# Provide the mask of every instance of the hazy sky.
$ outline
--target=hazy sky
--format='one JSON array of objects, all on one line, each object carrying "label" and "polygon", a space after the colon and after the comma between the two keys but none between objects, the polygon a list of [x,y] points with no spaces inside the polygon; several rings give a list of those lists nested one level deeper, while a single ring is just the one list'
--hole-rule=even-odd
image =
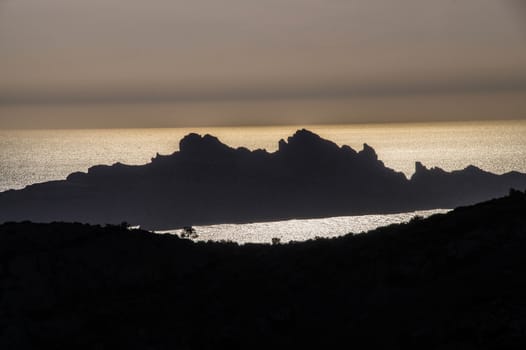
[{"label": "hazy sky", "polygon": [[207,0],[180,1],[176,0],[0,0],[0,127],[121,127],[196,125],[337,123],[393,121],[526,118],[526,1],[518,0]]}]

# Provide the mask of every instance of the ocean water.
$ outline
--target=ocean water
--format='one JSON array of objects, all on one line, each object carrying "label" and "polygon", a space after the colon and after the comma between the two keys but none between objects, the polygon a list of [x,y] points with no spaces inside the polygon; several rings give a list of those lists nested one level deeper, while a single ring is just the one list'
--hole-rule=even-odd
[{"label": "ocean water", "polygon": [[[77,171],[86,171],[92,165],[120,162],[130,164],[144,164],[157,154],[170,154],[178,150],[179,140],[190,132],[207,133],[217,136],[225,143],[234,147],[242,146],[252,149],[276,150],[280,139],[288,137],[301,127],[297,126],[273,127],[138,129],[80,130],[0,130],[0,191],[22,188],[30,184],[52,180],[65,179],[68,174]],[[329,125],[303,126],[340,145],[346,144],[360,151],[364,142],[373,147],[387,166],[411,176],[414,170],[414,161],[420,161],[429,166],[437,166],[447,170],[461,169],[471,164],[495,173],[502,173],[514,170],[526,173],[526,121],[506,121],[502,122],[484,122],[395,124]],[[368,231],[380,226],[408,221],[416,215],[426,216],[447,211],[447,208],[427,211],[382,215],[371,215],[271,222],[236,225],[217,225],[196,227],[199,240],[229,240],[241,243],[270,243],[273,238],[279,238],[282,242],[299,241],[321,237],[332,237]],[[167,233],[180,234],[176,229]]]},{"label": "ocean water", "polygon": [[[292,241],[303,241],[320,237],[336,237],[351,233],[358,234],[372,230],[378,227],[406,222],[417,216],[424,218],[434,214],[445,213],[450,210],[444,209],[436,209],[395,214],[377,215],[348,216],[314,219],[305,219],[243,224],[225,224],[194,227],[197,236],[193,240],[202,241],[233,241],[241,244],[250,243],[271,243],[273,238],[278,238],[282,244]],[[160,234],[172,234],[181,235],[182,230],[156,231]]]},{"label": "ocean water", "polygon": [[447,170],[461,169],[471,164],[495,173],[502,173],[514,170],[526,173],[526,121],[506,121],[500,122],[417,123],[409,124],[384,124],[293,126],[262,127],[143,129],[71,130],[0,130],[0,191],[23,188],[29,184],[52,180],[65,179],[68,174],[77,171],[86,171],[92,165],[120,162],[128,164],[145,164],[157,153],[170,154],[178,149],[179,140],[190,132],[207,133],[217,136],[226,144],[236,147],[243,146],[253,149],[262,148],[272,152],[277,149],[279,140],[293,134],[298,128],[305,127],[340,145],[347,144],[359,151],[365,142],[373,147],[386,165],[409,176],[413,173],[415,161],[420,161],[429,166],[438,166]]}]

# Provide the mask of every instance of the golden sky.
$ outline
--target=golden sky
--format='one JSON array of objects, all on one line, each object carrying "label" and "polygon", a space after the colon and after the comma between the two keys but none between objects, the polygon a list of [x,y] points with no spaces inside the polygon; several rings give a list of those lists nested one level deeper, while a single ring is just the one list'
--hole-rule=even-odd
[{"label": "golden sky", "polygon": [[0,127],[127,127],[210,125],[292,124],[526,118],[526,7],[523,0],[268,0],[169,0],[0,0]]}]

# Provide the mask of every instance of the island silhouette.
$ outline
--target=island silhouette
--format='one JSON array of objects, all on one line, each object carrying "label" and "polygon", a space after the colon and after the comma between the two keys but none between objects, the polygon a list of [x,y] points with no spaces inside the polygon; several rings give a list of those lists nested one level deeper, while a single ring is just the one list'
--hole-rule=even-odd
[{"label": "island silhouette", "polygon": [[126,222],[148,229],[170,229],[194,225],[249,222],[364,214],[380,214],[439,208],[453,208],[505,195],[510,188],[526,188],[526,174],[511,172],[500,175],[489,173],[471,165],[462,170],[448,172],[438,168],[427,168],[418,161],[415,166],[415,172],[409,179],[402,173],[386,167],[373,148],[365,144],[360,152],[348,146],[340,146],[303,128],[286,140],[280,140],[277,152],[229,147],[212,135],[189,134],[180,141],[180,150],[170,155],[157,155],[148,164],[136,166],[121,164],[92,166],[87,173],[78,172],[70,174],[66,180],[54,181],[31,185],[21,190],[11,190],[0,193],[0,222],[29,220],[37,222],[67,221],[97,224]]}]

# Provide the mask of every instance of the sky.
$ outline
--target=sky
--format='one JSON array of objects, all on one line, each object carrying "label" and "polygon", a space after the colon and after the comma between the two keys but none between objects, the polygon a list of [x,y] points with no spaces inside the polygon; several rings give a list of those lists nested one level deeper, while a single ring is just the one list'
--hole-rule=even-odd
[{"label": "sky", "polygon": [[499,119],[526,119],[526,2],[522,0],[247,0],[89,0],[0,0],[0,128],[138,127],[303,124]]}]

